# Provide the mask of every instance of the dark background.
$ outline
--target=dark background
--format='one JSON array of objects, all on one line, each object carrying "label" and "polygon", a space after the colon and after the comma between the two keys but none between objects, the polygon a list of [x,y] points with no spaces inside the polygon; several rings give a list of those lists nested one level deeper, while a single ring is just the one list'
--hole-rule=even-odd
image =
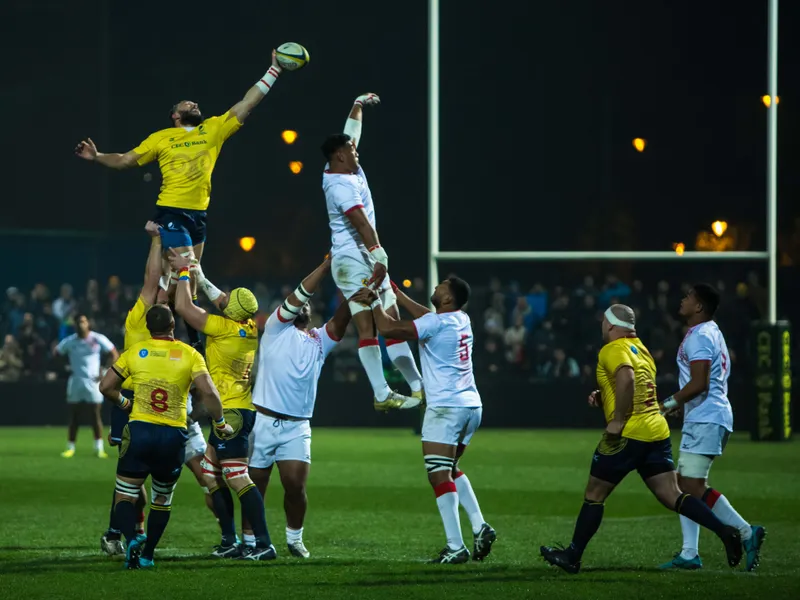
[{"label": "dark background", "polygon": [[[320,140],[341,128],[353,97],[368,90],[381,94],[383,106],[367,111],[361,155],[378,207],[379,232],[392,257],[393,273],[425,276],[427,199],[427,2],[338,4],[311,0],[296,6],[255,3],[239,6],[84,1],[32,3],[18,0],[4,2],[0,30],[4,41],[2,101],[4,120],[2,237],[18,229],[77,230],[119,242],[102,247],[127,265],[121,246],[135,245],[137,270],[147,242],[136,234],[153,210],[160,179],[156,165],[119,173],[75,159],[70,152],[79,140],[91,135],[101,151],[128,151],[155,130],[168,126],[168,110],[178,99],[196,99],[207,116],[225,112],[267,70],[271,48],[291,39],[305,44],[313,57],[307,70],[285,75],[224,150],[214,172],[206,271],[229,274],[286,275],[305,272],[328,247],[328,233],[320,184]],[[690,247],[697,231],[719,218],[752,230],[751,250],[764,248],[766,111],[759,98],[766,92],[766,2],[503,2],[442,2],[441,61],[442,249],[615,249],[664,250],[680,239]],[[782,2],[779,223],[788,232],[798,214],[794,124],[796,120],[797,59],[789,27],[799,10],[795,3]],[[256,250],[244,256],[236,242],[243,234],[257,237]],[[282,144],[280,131],[295,128],[300,137],[293,147]],[[635,153],[630,141],[637,136],[649,141],[645,153]],[[298,177],[288,171],[289,160],[301,160],[306,167]]]}]

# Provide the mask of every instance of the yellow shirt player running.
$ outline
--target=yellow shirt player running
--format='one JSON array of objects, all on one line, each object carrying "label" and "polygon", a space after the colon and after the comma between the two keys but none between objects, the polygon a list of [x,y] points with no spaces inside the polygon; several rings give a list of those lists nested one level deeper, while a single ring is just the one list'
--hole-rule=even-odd
[{"label": "yellow shirt player running", "polygon": [[584,502],[577,520],[571,544],[567,547],[541,547],[540,552],[547,562],[574,574],[579,572],[583,553],[602,522],[605,500],[629,472],[636,470],[646,485],[662,504],[714,532],[723,541],[729,566],[737,566],[742,556],[741,537],[737,528],[724,525],[704,503],[679,489],[673,463],[669,428],[658,407],[655,388],[656,368],[652,357],[636,334],[634,311],[628,306],[616,304],[605,311],[602,327],[604,345],[599,354],[597,377],[600,389],[589,395],[589,405],[602,405],[607,424],[603,437],[593,456]]},{"label": "yellow shirt player running", "polygon": [[[220,293],[215,302],[225,316],[210,315],[192,302],[189,269],[192,259],[172,249],[170,260],[173,268],[179,275],[175,296],[176,311],[188,325],[206,334],[206,354],[212,379],[219,390],[225,416],[234,430],[231,436],[219,436],[215,430],[210,433],[203,471],[207,474],[206,485],[211,494],[222,531],[222,541],[212,554],[219,557],[232,557],[241,556],[253,560],[272,560],[276,555],[268,533],[261,494],[252,481],[248,472],[249,436],[255,422],[256,412],[252,403],[251,388],[251,373],[258,345],[258,329],[252,318],[258,310],[258,304],[250,289],[235,288],[229,296]],[[236,492],[240,499],[243,515],[250,524],[256,539],[255,550],[236,544],[236,531],[232,512],[226,509],[225,486]]]},{"label": "yellow shirt player running", "polygon": [[158,161],[162,176],[162,185],[157,203],[157,214],[153,220],[162,226],[163,249],[177,248],[184,253],[194,246],[194,255],[201,260],[206,234],[206,212],[210,201],[212,172],[224,142],[239,129],[252,110],[258,105],[275,83],[282,72],[273,49],[271,66],[265,75],[245,94],[244,98],[222,115],[204,119],[197,102],[185,100],[174,105],[170,112],[171,127],[153,133],[134,149],[123,154],[99,152],[91,138],[80,142],[74,152],[80,157],[116,169],[123,169]]},{"label": "yellow shirt player running", "polygon": [[[152,338],[133,345],[124,352],[100,382],[100,391],[111,400],[118,398],[123,381],[129,378],[133,381],[134,398],[130,421],[125,427],[117,469],[117,479],[114,510],[117,525],[127,539],[126,567],[130,569],[153,566],[154,551],[169,521],[172,495],[183,465],[187,435],[186,424],[186,410],[189,387],[194,384],[199,398],[204,401],[222,437],[233,432],[225,421],[219,397],[201,355],[189,346],[173,338],[174,319],[168,307],[156,304],[147,311],[146,324]],[[151,476],[151,508],[148,519],[146,540],[136,534],[136,503],[142,483]]]}]

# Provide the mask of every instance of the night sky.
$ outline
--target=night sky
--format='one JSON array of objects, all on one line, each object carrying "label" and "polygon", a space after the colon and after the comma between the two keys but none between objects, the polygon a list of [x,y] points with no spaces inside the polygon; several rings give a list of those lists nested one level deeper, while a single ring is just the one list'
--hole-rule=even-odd
[{"label": "night sky", "polygon": [[[12,51],[4,53],[2,101],[6,135],[2,229],[66,229],[108,234],[127,241],[152,213],[160,181],[156,165],[118,174],[73,158],[71,150],[82,137],[91,136],[101,151],[128,151],[153,131],[168,126],[168,109],[179,99],[197,100],[206,115],[224,113],[268,69],[270,49],[287,40],[305,44],[313,59],[306,70],[284,76],[239,133],[226,143],[214,175],[206,263],[237,275],[245,268],[265,276],[303,270],[330,245],[319,172],[324,162],[318,148],[325,135],[341,129],[354,96],[370,90],[382,95],[383,106],[366,112],[361,156],[376,202],[379,233],[392,258],[393,270],[425,274],[427,203],[427,1],[343,4],[310,0],[299,4],[247,3],[205,12],[202,4],[85,1],[30,3],[19,0],[3,3],[0,33]],[[766,111],[759,98],[766,93],[766,2],[635,2],[489,2],[443,0],[441,68],[442,250],[669,249],[674,241],[692,242],[697,231],[719,218],[753,231],[750,249],[764,248]],[[798,215],[795,130],[798,100],[797,53],[789,28],[800,12],[797,3],[782,2],[779,216],[786,227]],[[256,249],[244,258],[234,241],[244,234],[257,237]],[[283,145],[279,133],[288,127],[300,133],[295,146]],[[306,167],[298,177],[288,171],[289,160],[301,160]],[[630,143],[634,137],[647,138],[646,152],[638,154]]]}]

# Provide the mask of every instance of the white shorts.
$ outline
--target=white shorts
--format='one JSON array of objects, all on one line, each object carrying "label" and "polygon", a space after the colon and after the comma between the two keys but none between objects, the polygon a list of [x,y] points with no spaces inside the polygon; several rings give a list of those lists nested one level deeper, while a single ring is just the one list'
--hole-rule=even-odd
[{"label": "white shorts", "polygon": [[[374,263],[356,251],[349,253],[333,255],[332,264],[333,279],[345,298],[349,300],[354,294],[364,287],[372,276]],[[390,278],[388,274],[380,286],[380,295],[384,308],[388,308],[396,303],[396,297],[391,288]],[[349,303],[352,315],[370,309],[357,303]]]},{"label": "white shorts", "polygon": [[715,423],[696,423],[690,422],[683,425],[678,464],[678,473],[686,478],[707,479],[714,458],[721,455],[727,443],[730,433],[726,428]]},{"label": "white shorts", "polygon": [[71,404],[78,403],[102,404],[103,397],[99,390],[99,383],[93,379],[87,379],[71,376],[68,381],[67,386],[67,402]]},{"label": "white shorts", "polygon": [[422,427],[422,441],[440,443],[456,446],[461,445],[467,446],[480,425],[482,416],[482,407],[434,407],[428,406],[425,411]]},{"label": "white shorts", "polygon": [[207,443],[199,423],[193,422],[188,428],[188,437],[185,446],[185,463],[187,463],[194,458],[198,456],[202,457],[205,453],[207,447]]},{"label": "white shorts", "polygon": [[292,460],[311,463],[311,429],[309,420],[293,421],[283,420],[257,413],[253,430],[252,451],[249,463],[252,468],[269,468],[276,462]]}]

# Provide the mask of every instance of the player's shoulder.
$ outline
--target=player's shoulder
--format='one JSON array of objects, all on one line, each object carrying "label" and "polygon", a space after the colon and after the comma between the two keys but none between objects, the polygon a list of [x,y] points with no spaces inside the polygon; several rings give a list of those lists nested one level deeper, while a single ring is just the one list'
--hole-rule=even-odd
[{"label": "player's shoulder", "polygon": [[334,192],[339,191],[345,191],[350,189],[357,188],[358,182],[358,175],[354,173],[336,173],[329,170],[326,164],[326,168],[323,172],[323,186],[326,191]]},{"label": "player's shoulder", "polygon": [[62,339],[61,343],[67,343],[76,340],[78,337],[78,333],[74,333],[69,335]]},{"label": "player's shoulder", "polygon": [[179,128],[171,127],[155,131],[148,136],[148,140],[158,143],[176,135],[176,131],[179,131]]},{"label": "player's shoulder", "polygon": [[699,343],[716,345],[721,334],[721,332],[715,321],[707,321],[692,328],[689,333],[689,339]]},{"label": "player's shoulder", "polygon": [[604,345],[599,352],[599,358],[601,362],[607,361],[616,362],[629,358],[633,354],[638,354],[638,350],[632,340],[628,338],[620,338]]}]

